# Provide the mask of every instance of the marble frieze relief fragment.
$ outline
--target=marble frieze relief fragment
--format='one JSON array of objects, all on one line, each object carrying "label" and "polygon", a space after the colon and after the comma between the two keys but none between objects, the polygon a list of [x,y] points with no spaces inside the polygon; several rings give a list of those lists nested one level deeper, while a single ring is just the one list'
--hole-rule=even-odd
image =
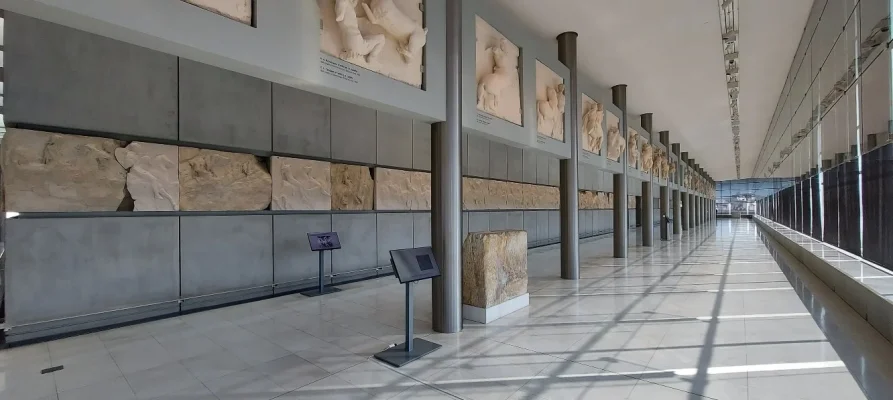
[{"label": "marble frieze relief fragment", "polygon": [[292,158],[273,156],[271,162],[271,170],[273,190],[272,205],[272,210],[330,210],[332,205],[331,165],[329,162]]},{"label": "marble frieze relief fragment", "polygon": [[123,146],[123,142],[117,140],[10,128],[2,139],[2,163],[6,211],[25,212],[64,212],[115,211],[124,205],[126,178],[127,171],[115,158],[115,152]]},{"label": "marble frieze relief fragment", "polygon": [[425,172],[399,170],[384,168],[376,168],[375,175],[375,209],[380,210],[429,210],[431,202],[431,191],[430,174]]},{"label": "marble frieze relief fragment", "polygon": [[272,179],[264,160],[254,155],[184,147],[179,147],[180,209],[184,211],[248,211],[265,210],[270,206],[272,195]]},{"label": "marble frieze relief fragment", "polygon": [[179,200],[180,189],[178,168],[179,150],[177,146],[140,142],[132,142],[125,147],[116,149],[115,156],[118,162],[127,170],[126,181],[126,188],[134,202],[133,211],[176,211],[180,209]]},{"label": "marble frieze relief fragment", "polygon": [[371,173],[371,168],[359,165],[331,164],[332,195],[331,206],[332,210],[372,210],[374,202],[374,182]]}]

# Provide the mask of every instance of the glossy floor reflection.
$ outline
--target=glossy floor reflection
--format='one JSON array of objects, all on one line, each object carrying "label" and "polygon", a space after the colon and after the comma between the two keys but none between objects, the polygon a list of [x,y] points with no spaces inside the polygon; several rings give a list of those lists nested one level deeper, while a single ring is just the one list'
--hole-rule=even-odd
[{"label": "glossy floor reflection", "polygon": [[[416,286],[416,334],[443,345],[442,349],[398,371],[371,359],[372,354],[402,340],[403,290],[393,277],[343,286],[344,291],[320,298],[288,296],[29,346],[0,351],[0,399],[342,399],[835,399],[890,399],[892,347],[800,265],[793,264],[768,249],[750,220],[722,220],[714,227],[698,229],[652,248],[631,247],[628,260],[610,257],[610,239],[583,243],[581,281],[560,280],[557,249],[534,251],[529,256],[531,306],[488,325],[468,323],[460,334],[436,334],[430,328],[430,283]],[[40,375],[40,369],[64,364],[62,371]]]}]

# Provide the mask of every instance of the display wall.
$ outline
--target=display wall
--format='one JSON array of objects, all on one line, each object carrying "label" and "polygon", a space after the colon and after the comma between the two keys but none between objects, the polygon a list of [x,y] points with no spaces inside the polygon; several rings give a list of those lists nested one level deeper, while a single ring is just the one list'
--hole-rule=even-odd
[{"label": "display wall", "polygon": [[[317,258],[306,247],[306,232],[339,231],[344,248],[326,259],[331,282],[341,282],[389,273],[387,250],[430,244],[430,123],[399,116],[7,11],[5,23],[5,119],[10,128],[2,144],[5,208],[22,214],[7,222],[5,268],[7,340],[14,341],[102,326],[301,289],[315,283]],[[467,134],[463,136],[463,225],[465,232],[502,229],[527,229],[530,247],[558,243],[558,159],[549,154]],[[580,236],[611,232],[611,174],[591,166],[580,166]]]}]

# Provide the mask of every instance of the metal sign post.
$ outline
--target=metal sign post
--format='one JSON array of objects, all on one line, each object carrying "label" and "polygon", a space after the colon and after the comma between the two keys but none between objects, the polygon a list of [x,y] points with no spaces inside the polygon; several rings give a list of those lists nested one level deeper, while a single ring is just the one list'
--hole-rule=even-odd
[{"label": "metal sign post", "polygon": [[324,257],[325,251],[329,251],[341,248],[339,237],[336,232],[324,232],[320,233],[308,233],[308,238],[310,245],[311,251],[315,251],[319,253],[319,263],[318,288],[314,290],[302,292],[305,296],[314,297],[330,293],[340,292],[340,289],[333,287],[326,287],[324,283],[325,272]]},{"label": "metal sign post", "polygon": [[390,251],[392,265],[399,281],[405,286],[405,342],[378,353],[373,356],[379,360],[395,367],[400,367],[418,359],[440,348],[441,345],[422,339],[413,338],[414,324],[414,306],[412,285],[417,281],[429,279],[440,276],[440,271],[435,261],[431,247],[416,248]]}]

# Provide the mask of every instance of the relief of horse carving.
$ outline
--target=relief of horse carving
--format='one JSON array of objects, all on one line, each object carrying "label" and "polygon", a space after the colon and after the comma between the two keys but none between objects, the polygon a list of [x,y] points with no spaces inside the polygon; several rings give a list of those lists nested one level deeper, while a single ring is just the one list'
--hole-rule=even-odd
[{"label": "relief of horse carving", "polygon": [[504,38],[500,40],[498,45],[490,47],[485,50],[493,55],[494,65],[492,73],[486,75],[482,77],[478,85],[477,94],[477,107],[489,113],[497,113],[499,105],[499,97],[504,90],[517,85],[517,55],[511,54],[510,45]]},{"label": "relief of horse carving", "polygon": [[583,118],[584,141],[583,145],[585,150],[596,154],[600,154],[604,135],[602,124],[605,117],[604,110],[604,106],[600,103],[595,102],[591,104],[585,112]]},{"label": "relief of horse carving", "polygon": [[356,63],[357,61],[362,60],[370,64],[374,64],[385,43],[385,39],[384,35],[380,34],[369,35],[364,37],[360,31],[356,11],[356,7],[359,0],[335,0],[335,20],[339,27],[341,33],[342,49],[339,57],[344,60]]},{"label": "relief of horse carving", "polygon": [[396,39],[397,43],[397,51],[402,56],[405,63],[410,63],[420,52],[426,44],[428,29],[423,27],[417,22],[402,12],[396,5],[393,0],[371,0],[369,4],[363,3],[362,5],[370,22],[379,26]]}]

